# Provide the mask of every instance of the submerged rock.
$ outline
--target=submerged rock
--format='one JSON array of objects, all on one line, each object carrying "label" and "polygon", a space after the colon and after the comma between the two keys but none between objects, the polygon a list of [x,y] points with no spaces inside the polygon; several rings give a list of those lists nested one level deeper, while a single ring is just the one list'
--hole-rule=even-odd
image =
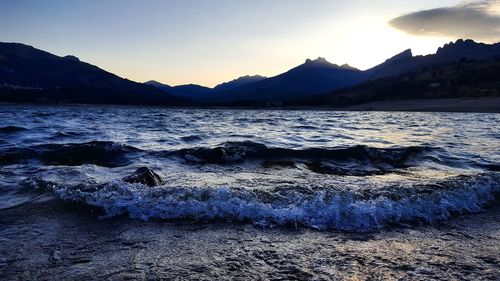
[{"label": "submerged rock", "polygon": [[140,183],[151,187],[163,185],[165,183],[164,182],[161,177],[148,167],[140,167],[142,168],[137,169],[133,174],[123,179],[125,182],[132,183]]}]

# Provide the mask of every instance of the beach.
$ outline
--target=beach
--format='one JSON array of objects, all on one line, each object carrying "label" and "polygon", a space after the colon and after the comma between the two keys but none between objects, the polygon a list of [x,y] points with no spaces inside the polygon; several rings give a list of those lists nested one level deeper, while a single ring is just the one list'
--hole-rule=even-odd
[{"label": "beach", "polygon": [[448,222],[434,225],[411,225],[370,233],[350,233],[335,231],[316,231],[304,228],[263,228],[250,225],[220,222],[214,223],[205,223],[153,221],[146,222],[125,218],[99,219],[97,214],[55,201],[46,196],[29,205],[0,211],[0,237],[2,246],[0,250],[0,280],[7,280],[251,280],[495,280],[500,274],[500,208],[497,202],[479,214],[458,216]]}]

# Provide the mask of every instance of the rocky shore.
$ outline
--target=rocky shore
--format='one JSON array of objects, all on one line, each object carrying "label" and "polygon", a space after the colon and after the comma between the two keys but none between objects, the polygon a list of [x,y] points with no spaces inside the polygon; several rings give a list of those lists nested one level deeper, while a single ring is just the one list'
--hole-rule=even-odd
[{"label": "rocky shore", "polygon": [[122,217],[110,219],[98,219],[98,213],[55,200],[49,195],[43,195],[30,203],[0,211],[0,280],[170,280],[174,279],[191,280],[495,280],[500,275],[500,206],[496,203],[481,214],[460,216],[444,224],[400,227],[373,233],[322,232],[300,228],[286,228],[264,229],[245,224],[174,222],[156,221],[144,222]]}]

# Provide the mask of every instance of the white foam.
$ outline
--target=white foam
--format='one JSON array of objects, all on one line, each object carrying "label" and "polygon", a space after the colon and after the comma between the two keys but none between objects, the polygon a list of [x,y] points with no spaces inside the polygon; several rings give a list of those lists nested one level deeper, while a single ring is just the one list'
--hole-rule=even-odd
[{"label": "white foam", "polygon": [[364,200],[352,193],[345,192],[336,194],[329,191],[321,191],[312,196],[293,192],[285,198],[270,200],[259,199],[257,194],[249,190],[238,190],[227,187],[207,188],[170,187],[148,188],[140,184],[131,184],[120,182],[110,182],[96,191],[84,191],[74,187],[54,187],[54,191],[61,199],[82,202],[91,206],[103,208],[107,217],[125,214],[144,221],[154,218],[165,219],[192,219],[198,221],[209,221],[217,219],[232,221],[252,222],[257,225],[269,227],[280,225],[300,225],[317,229],[333,229],[351,231],[368,231],[377,230],[389,225],[420,221],[430,223],[446,220],[454,213],[472,213],[480,211],[484,205],[495,199],[494,194],[500,192],[500,178],[497,173],[466,178],[461,178],[449,183],[454,186],[424,194],[414,194],[399,200],[392,200],[383,196],[368,200]]}]

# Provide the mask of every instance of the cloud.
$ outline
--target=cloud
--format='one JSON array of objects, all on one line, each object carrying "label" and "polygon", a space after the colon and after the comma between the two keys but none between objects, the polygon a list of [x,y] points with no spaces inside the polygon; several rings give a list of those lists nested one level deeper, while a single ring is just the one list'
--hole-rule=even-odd
[{"label": "cloud", "polygon": [[496,42],[500,41],[500,0],[480,1],[468,2],[452,7],[446,7],[428,10],[419,11],[392,19],[389,23],[392,27],[396,28],[410,34],[415,35],[439,36],[479,40],[487,42]]}]

